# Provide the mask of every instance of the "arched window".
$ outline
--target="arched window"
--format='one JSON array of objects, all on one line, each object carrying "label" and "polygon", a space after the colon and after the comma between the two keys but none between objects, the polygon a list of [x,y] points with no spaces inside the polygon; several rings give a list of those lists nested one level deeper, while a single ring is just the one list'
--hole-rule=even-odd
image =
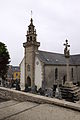
[{"label": "arched window", "polygon": [[16,78],[18,75],[18,73],[16,73]]},{"label": "arched window", "polygon": [[30,41],[32,41],[32,36],[30,36]]},{"label": "arched window", "polygon": [[27,80],[27,85],[30,86],[31,86],[31,79],[28,75]]},{"label": "arched window", "polygon": [[34,37],[34,41],[36,41],[36,37]]},{"label": "arched window", "polygon": [[56,67],[55,72],[55,80],[59,79],[58,78],[58,69]]},{"label": "arched window", "polygon": [[27,37],[27,41],[29,41],[29,37]]},{"label": "arched window", "polygon": [[71,68],[71,75],[73,79],[73,68]]},{"label": "arched window", "polygon": [[63,84],[65,84],[66,79],[66,75],[64,75],[63,78]]},{"label": "arched window", "polygon": [[31,27],[29,27],[29,32],[31,32]]}]

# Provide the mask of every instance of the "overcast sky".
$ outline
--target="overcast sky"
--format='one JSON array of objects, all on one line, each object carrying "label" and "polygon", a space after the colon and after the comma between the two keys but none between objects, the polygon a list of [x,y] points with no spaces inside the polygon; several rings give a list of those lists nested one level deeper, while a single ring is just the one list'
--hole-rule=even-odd
[{"label": "overcast sky", "polygon": [[40,50],[49,51],[60,53],[63,53],[64,47],[63,45],[66,39],[68,39],[71,46],[70,49],[71,54],[80,54],[80,0],[0,0],[0,41],[6,44],[7,47],[10,54],[11,60],[11,64],[14,65],[19,65],[24,55],[24,52],[23,43],[26,42],[26,32],[28,27],[27,27],[30,23],[31,13],[31,9],[33,12],[33,16],[32,14],[34,24],[37,32],[38,38],[37,36],[37,41],[41,43]]}]

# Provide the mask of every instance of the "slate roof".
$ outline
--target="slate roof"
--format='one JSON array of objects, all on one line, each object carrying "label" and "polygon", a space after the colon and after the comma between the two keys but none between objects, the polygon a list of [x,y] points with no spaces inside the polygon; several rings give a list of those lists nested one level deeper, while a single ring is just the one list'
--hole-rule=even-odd
[{"label": "slate roof", "polygon": [[[50,65],[66,65],[66,60],[64,56],[64,54],[55,53],[43,51],[38,51],[37,57],[38,56],[40,60],[41,61],[45,64]],[[80,54],[78,55],[72,55],[70,56],[70,60],[69,61],[70,65],[80,65]]]},{"label": "slate roof", "polygon": [[15,72],[20,72],[20,70],[19,66],[12,66],[12,71]]}]

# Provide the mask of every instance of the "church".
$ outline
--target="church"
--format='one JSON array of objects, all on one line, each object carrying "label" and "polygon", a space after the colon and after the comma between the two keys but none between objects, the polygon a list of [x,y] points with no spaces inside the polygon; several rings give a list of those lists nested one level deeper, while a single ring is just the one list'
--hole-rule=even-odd
[{"label": "church", "polygon": [[[54,85],[61,84],[61,85],[65,83],[66,79],[66,59],[64,55],[65,54],[61,54],[52,52],[48,52],[39,50],[40,44],[41,43],[37,41],[37,36],[35,27],[33,23],[33,19],[31,17],[30,24],[28,27],[27,33],[26,36],[26,41],[27,42],[23,43],[24,51],[24,57],[20,64],[20,82],[21,90],[24,90],[26,85],[26,84],[30,87],[36,86],[38,91],[41,88],[47,89],[48,88],[52,88],[53,86]],[[80,54],[76,55],[70,55],[69,62],[69,68],[70,80],[74,82],[72,83],[80,83]]]}]

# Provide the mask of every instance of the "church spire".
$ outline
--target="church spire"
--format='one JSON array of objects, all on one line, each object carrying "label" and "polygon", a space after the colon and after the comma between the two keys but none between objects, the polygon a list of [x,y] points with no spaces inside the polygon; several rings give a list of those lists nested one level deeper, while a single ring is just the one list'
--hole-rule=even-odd
[{"label": "church spire", "polygon": [[23,45],[25,49],[25,58],[24,56],[25,62],[25,66],[24,64],[25,68],[25,82],[28,86],[33,87],[35,86],[35,60],[36,52],[38,52],[38,47],[40,46],[40,42],[37,42],[37,36],[36,32],[35,27],[33,24],[32,13],[31,14],[31,18],[30,23],[28,27],[27,34],[26,36],[27,40],[24,44],[23,42]]},{"label": "church spire", "polygon": [[24,47],[31,46],[32,45],[37,47],[35,47],[37,51],[39,46],[40,46],[40,42],[37,42],[37,36],[35,26],[33,24],[32,13],[31,11],[31,15],[30,24],[29,24],[26,36],[26,43],[23,44]]},{"label": "church spire", "polygon": [[30,21],[31,23],[29,24],[33,25],[33,21],[32,17]]},{"label": "church spire", "polygon": [[31,14],[30,25],[28,27],[27,36],[26,34],[27,40],[27,42],[33,42],[37,41],[36,38],[37,40],[37,36],[35,26],[33,25],[32,12],[31,10]]},{"label": "church spire", "polygon": [[32,13],[32,9],[31,12],[31,21],[30,19],[31,23],[29,23],[33,25]]}]

